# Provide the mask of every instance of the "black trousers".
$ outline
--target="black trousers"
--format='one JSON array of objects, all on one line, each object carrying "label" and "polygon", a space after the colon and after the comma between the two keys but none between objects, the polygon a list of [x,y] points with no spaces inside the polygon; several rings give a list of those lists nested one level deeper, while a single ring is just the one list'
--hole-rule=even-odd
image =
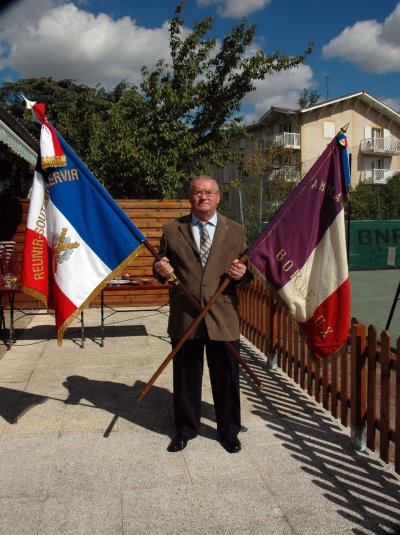
[{"label": "black trousers", "polygon": [[[200,423],[201,413],[201,402],[202,382],[204,363],[204,349],[206,350],[207,362],[209,370],[217,424],[217,430],[220,437],[232,438],[237,436],[241,426],[240,409],[239,368],[237,360],[232,356],[223,342],[209,340],[208,338],[187,340],[173,360],[173,391],[175,422],[176,428],[178,433],[188,438],[193,438],[197,435]],[[238,340],[230,343],[239,351],[240,344]],[[172,339],[172,346],[177,344],[178,340]]]}]

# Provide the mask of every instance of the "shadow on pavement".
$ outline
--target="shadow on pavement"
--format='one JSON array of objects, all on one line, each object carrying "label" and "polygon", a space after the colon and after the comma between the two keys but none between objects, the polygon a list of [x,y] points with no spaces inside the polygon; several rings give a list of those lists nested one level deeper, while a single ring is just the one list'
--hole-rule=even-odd
[{"label": "shadow on pavement", "polygon": [[[69,376],[63,384],[69,391],[69,395],[66,401],[67,404],[77,404],[84,400],[96,407],[110,412],[114,417],[104,436],[108,436],[111,431],[110,427],[115,419],[121,418],[154,432],[168,435],[175,434],[172,428],[173,420],[173,404],[172,395],[169,390],[154,385],[141,401],[137,401],[136,397],[145,386],[144,382],[138,381],[132,386],[121,383],[88,379],[81,376]],[[202,402],[202,415],[210,420],[215,420],[213,405]],[[199,435],[210,437],[216,435],[215,430],[206,424],[202,423]]]},{"label": "shadow on pavement", "polygon": [[[357,453],[350,442],[350,437],[343,432],[343,427],[326,412],[279,370],[267,370],[258,353],[249,347],[242,347],[242,353],[266,387],[264,394],[260,395],[247,376],[242,374],[242,391],[253,404],[253,413],[266,421],[266,425],[283,444],[293,458],[301,464],[301,469],[311,476],[312,483],[324,491],[323,496],[337,506],[338,513],[360,527],[353,528],[353,534],[359,535],[367,533],[400,535],[400,485],[397,476],[388,470],[382,470],[383,463],[370,453]],[[313,498],[312,494],[309,498],[311,504]]]},{"label": "shadow on pavement", "polygon": [[9,424],[16,424],[21,417],[30,409],[35,406],[44,402],[48,399],[46,396],[38,395],[4,387],[0,387],[0,416],[6,420]]},{"label": "shadow on pavement", "polygon": [[[136,397],[146,384],[137,380],[133,386],[115,382],[95,380],[77,375],[66,377],[63,385],[68,391],[68,398],[64,399],[40,395],[0,386],[0,416],[8,422],[16,425],[26,412],[37,405],[45,402],[49,399],[62,402],[68,405],[78,405],[107,411],[113,417],[105,433],[105,437],[111,432],[110,425],[114,426],[117,420],[121,418],[151,431],[170,436],[174,434],[173,423],[173,408],[172,395],[169,390],[154,385],[141,401],[137,401]],[[215,422],[215,414],[213,405],[202,401],[202,416],[210,421]],[[216,430],[206,423],[202,422],[199,433],[200,435],[217,440]]]}]

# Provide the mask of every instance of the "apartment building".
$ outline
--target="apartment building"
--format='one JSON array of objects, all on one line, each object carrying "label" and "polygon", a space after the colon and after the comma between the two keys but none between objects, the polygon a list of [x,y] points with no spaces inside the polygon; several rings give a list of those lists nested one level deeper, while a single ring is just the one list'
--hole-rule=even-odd
[{"label": "apartment building", "polygon": [[[287,180],[299,180],[307,171],[324,150],[326,146],[342,127],[346,127],[351,167],[351,183],[354,188],[360,182],[379,185],[384,184],[396,173],[400,172],[400,114],[365,91],[358,91],[338,98],[319,103],[303,109],[293,109],[281,107],[272,107],[256,122],[247,128],[251,137],[237,140],[234,151],[240,151],[245,157],[257,151],[266,149],[272,144],[279,147],[288,148],[299,153],[297,160],[301,164],[278,170],[280,175],[284,175]],[[237,191],[231,190],[225,193],[225,212],[239,221],[240,201]],[[234,164],[230,163],[216,172],[216,177],[221,183],[229,184],[232,179],[242,179],[241,173]],[[273,175],[265,178],[273,181]]]}]

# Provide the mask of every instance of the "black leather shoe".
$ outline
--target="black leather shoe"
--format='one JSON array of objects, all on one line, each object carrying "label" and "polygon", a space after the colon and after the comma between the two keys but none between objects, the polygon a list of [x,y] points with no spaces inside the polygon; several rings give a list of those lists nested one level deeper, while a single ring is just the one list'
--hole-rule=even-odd
[{"label": "black leather shoe", "polygon": [[180,435],[176,435],[171,441],[167,448],[167,451],[172,452],[178,452],[182,450],[186,447],[188,442],[188,438],[185,437]]},{"label": "black leather shoe", "polygon": [[240,451],[241,449],[241,444],[238,438],[236,437],[232,437],[234,438],[222,438],[221,440],[221,444],[226,451],[230,453],[236,453]]}]

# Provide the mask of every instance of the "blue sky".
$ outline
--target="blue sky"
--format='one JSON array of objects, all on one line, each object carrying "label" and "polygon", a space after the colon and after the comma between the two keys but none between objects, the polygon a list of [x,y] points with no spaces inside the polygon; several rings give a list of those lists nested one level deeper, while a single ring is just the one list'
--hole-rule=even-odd
[{"label": "blue sky", "polygon": [[[323,2],[316,0],[188,0],[183,15],[186,28],[190,29],[193,23],[210,14],[216,18],[212,34],[221,39],[242,16],[246,16],[249,23],[257,23],[257,35],[254,45],[269,54],[278,49],[285,55],[302,54],[310,41],[315,41],[315,49],[306,64],[290,72],[276,74],[257,84],[257,90],[249,95],[242,104],[247,123],[257,119],[272,106],[296,107],[301,89],[317,90],[323,100],[364,89],[397,111],[400,107],[400,2],[385,0],[378,2],[355,0],[348,2]],[[151,67],[159,57],[168,59],[168,20],[173,14],[178,0],[85,0],[70,2],[59,0],[16,0],[0,12],[0,80],[7,80],[28,77],[50,76],[55,79],[70,78],[92,86],[100,83],[109,89],[125,78],[136,84],[140,82],[140,67],[144,64]]]}]

